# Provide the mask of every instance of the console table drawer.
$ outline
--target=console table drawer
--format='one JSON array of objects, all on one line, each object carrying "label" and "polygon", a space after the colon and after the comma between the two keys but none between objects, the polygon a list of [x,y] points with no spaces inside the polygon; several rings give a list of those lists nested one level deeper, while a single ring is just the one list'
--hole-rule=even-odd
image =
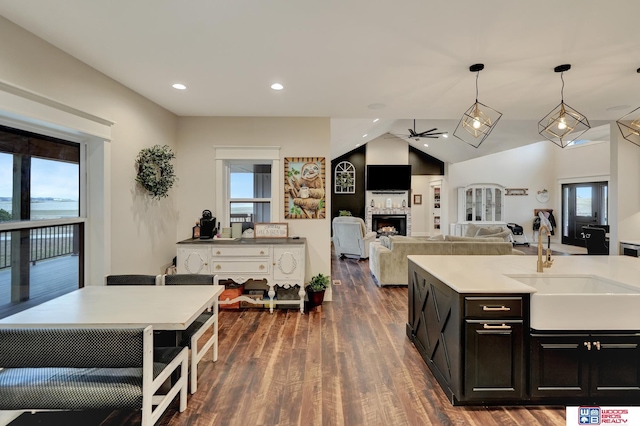
[{"label": "console table drawer", "polygon": [[270,246],[265,246],[253,245],[255,246],[235,247],[212,247],[212,254],[214,257],[219,256],[226,256],[247,257],[270,256]]},{"label": "console table drawer", "polygon": [[246,258],[230,259],[213,259],[211,266],[211,273],[214,274],[224,273],[245,274],[251,273],[264,274],[270,274],[270,259],[262,258],[257,258],[253,259],[244,257]]},{"label": "console table drawer", "polygon": [[522,297],[465,297],[465,317],[488,318],[507,318],[522,317],[523,313],[523,304]]}]

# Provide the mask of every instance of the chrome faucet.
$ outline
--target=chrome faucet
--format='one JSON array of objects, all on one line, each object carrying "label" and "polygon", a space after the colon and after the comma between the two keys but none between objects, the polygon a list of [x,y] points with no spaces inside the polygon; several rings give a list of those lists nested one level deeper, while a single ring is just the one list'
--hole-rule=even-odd
[{"label": "chrome faucet", "polygon": [[543,230],[545,230],[550,242],[551,233],[549,229],[546,225],[541,224],[539,229],[538,238],[538,249],[537,253],[538,257],[537,262],[537,272],[543,272],[544,268],[548,268],[552,266],[553,260],[551,260],[551,253],[550,244],[546,251],[546,254],[544,255],[545,259],[543,261],[543,247],[542,238]]}]

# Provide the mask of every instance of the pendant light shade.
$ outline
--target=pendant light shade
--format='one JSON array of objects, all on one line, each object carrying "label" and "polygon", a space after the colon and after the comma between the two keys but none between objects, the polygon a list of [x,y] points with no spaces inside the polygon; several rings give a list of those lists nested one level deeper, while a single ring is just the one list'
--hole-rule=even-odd
[{"label": "pendant light shade", "polygon": [[[618,120],[616,122],[622,134],[623,138],[635,144],[636,145],[640,146],[640,107],[639,107],[629,113]],[[636,73],[640,73],[640,68],[638,68]]]},{"label": "pendant light shade", "polygon": [[555,67],[553,71],[561,73],[562,86],[561,95],[561,102],[538,123],[539,127],[539,134],[559,146],[563,148],[567,146],[577,139],[590,128],[589,122],[585,116],[565,103],[563,95],[564,85],[563,73],[571,68],[571,65],[567,64]]},{"label": "pendant light shade", "polygon": [[489,135],[501,117],[501,113],[478,101],[478,82],[479,72],[484,69],[484,64],[475,64],[468,69],[472,72],[476,72],[476,101],[464,113],[453,134],[454,136],[477,149]]}]

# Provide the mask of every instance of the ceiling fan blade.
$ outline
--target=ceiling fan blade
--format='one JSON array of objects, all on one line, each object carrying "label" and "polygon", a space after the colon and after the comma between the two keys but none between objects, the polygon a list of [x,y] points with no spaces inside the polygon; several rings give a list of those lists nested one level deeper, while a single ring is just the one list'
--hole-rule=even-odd
[{"label": "ceiling fan blade", "polygon": [[408,129],[409,132],[411,136],[415,136],[417,135],[414,130],[410,129]]},{"label": "ceiling fan blade", "polygon": [[419,134],[427,134],[429,133],[437,130],[437,128],[432,128],[432,129],[425,131],[424,131]]}]

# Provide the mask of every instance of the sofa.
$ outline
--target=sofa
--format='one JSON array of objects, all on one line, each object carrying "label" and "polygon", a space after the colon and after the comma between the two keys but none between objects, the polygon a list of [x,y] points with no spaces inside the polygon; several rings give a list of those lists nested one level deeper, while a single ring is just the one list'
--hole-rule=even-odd
[{"label": "sofa", "polygon": [[503,238],[447,236],[438,236],[436,239],[406,237],[402,236],[381,237],[378,241],[370,243],[370,250],[369,267],[377,285],[381,286],[390,285],[408,285],[408,255],[500,255],[523,254],[522,252],[513,249],[512,243]]}]

